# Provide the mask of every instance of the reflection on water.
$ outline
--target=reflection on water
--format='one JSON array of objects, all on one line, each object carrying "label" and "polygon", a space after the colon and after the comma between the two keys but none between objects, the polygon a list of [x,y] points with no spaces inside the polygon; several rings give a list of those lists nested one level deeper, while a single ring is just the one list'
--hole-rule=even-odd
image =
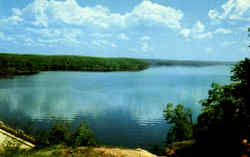
[{"label": "reflection on water", "polygon": [[226,66],[215,66],[213,67],[167,67],[153,68],[139,72],[112,72],[108,73],[96,72],[43,72],[39,74],[31,76],[20,76],[14,79],[8,79],[0,80],[0,115],[5,118],[30,119],[41,122],[45,122],[52,117],[59,119],[64,119],[71,120],[74,125],[78,125],[83,120],[87,120],[90,126],[101,141],[108,144],[119,144],[128,146],[157,144],[163,141],[167,132],[168,126],[166,125],[162,115],[165,105],[170,102],[176,104],[180,103],[192,108],[196,117],[200,110],[199,100],[205,98],[212,82],[216,82],[224,84],[229,82],[230,67]]}]

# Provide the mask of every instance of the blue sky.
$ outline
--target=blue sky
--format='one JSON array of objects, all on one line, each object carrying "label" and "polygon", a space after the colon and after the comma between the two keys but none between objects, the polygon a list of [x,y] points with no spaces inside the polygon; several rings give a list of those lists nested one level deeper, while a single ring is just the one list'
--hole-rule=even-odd
[{"label": "blue sky", "polygon": [[208,60],[237,61],[246,57],[250,57],[250,49],[247,47],[249,42],[247,31],[247,27],[250,26],[250,0],[203,0],[205,1],[191,0],[188,1],[180,0],[73,0],[0,0],[0,52],[32,53],[41,54],[73,54],[91,56],[120,57],[152,58],[169,59],[194,60]]}]

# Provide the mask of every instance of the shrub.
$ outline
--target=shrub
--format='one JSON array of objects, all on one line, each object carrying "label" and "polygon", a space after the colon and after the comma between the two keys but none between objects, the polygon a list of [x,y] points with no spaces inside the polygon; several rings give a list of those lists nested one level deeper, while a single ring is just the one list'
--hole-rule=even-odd
[{"label": "shrub", "polygon": [[93,146],[97,144],[93,131],[89,128],[86,122],[82,122],[82,123],[73,136],[73,145],[76,146]]},{"label": "shrub", "polygon": [[49,133],[49,144],[56,144],[67,143],[70,137],[70,125],[68,121],[56,121],[56,122],[51,129]]},{"label": "shrub", "polygon": [[171,128],[169,130],[167,138],[167,144],[171,144],[173,142],[179,141],[188,140],[193,138],[194,130],[194,125],[192,119],[192,113],[191,109],[185,109],[183,105],[179,104],[175,107],[174,108],[173,104],[167,104],[167,105],[164,111],[164,117],[166,121],[167,119],[168,124],[171,124]]}]

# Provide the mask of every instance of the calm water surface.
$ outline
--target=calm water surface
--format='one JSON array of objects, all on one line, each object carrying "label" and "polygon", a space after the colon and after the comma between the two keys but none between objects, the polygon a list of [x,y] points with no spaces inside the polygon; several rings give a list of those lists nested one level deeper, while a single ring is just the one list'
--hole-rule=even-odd
[{"label": "calm water surface", "polygon": [[[180,103],[193,109],[195,118],[201,109],[199,101],[206,96],[212,82],[217,82],[223,84],[229,83],[230,69],[232,68],[228,66],[212,66],[210,67],[164,67],[152,68],[139,72],[112,72],[108,73],[96,72],[43,72],[39,74],[30,76],[20,76],[13,79],[4,79],[0,80],[0,116],[4,119],[16,119],[19,121],[26,119],[31,119],[42,124],[46,124],[53,116],[58,119],[69,120],[76,126],[83,120],[87,121],[89,125],[94,131],[98,139],[104,143],[111,144],[129,146],[147,146],[157,144],[164,141],[167,131],[169,127],[163,119],[163,110],[166,104],[170,102],[176,104]],[[46,125],[40,125],[40,127],[45,127]]]}]

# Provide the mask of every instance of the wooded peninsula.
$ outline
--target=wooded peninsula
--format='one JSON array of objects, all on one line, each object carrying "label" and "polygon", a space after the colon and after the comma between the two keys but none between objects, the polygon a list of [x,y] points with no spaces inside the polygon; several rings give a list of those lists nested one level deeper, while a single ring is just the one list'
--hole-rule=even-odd
[{"label": "wooded peninsula", "polygon": [[115,58],[93,57],[84,56],[68,55],[42,55],[20,54],[0,53],[0,76],[5,77],[17,75],[25,75],[38,73],[41,71],[95,71],[99,72],[122,71],[134,71],[143,70],[149,67],[149,64],[143,60],[130,58]]}]

